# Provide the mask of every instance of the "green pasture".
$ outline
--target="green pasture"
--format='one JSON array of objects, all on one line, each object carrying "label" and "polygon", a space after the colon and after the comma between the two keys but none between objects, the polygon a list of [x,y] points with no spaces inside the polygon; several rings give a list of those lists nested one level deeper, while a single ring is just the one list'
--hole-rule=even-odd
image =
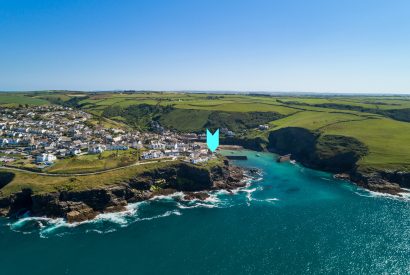
[{"label": "green pasture", "polygon": [[327,134],[334,134],[353,137],[365,144],[369,149],[369,154],[359,161],[360,167],[364,169],[373,169],[371,168],[402,170],[410,170],[410,123],[397,121],[386,118],[380,118],[378,119],[346,122],[342,122],[326,127],[324,131]]},{"label": "green pasture", "polygon": [[10,107],[22,105],[29,105],[33,106],[46,105],[50,103],[46,100],[29,96],[24,94],[10,93],[3,93],[5,94],[0,93],[0,105],[3,106],[10,106]]},{"label": "green pasture", "polygon": [[101,171],[105,170],[129,165],[134,163],[138,161],[138,154],[136,150],[131,149],[124,151],[105,151],[101,154],[90,154],[71,157],[64,159],[59,160],[54,164],[46,169],[46,172],[53,173],[59,173],[63,174],[68,173],[79,173]]},{"label": "green pasture", "polygon": [[290,116],[277,120],[271,122],[270,125],[272,130],[276,130],[281,128],[290,127],[300,127],[305,128],[311,130],[317,130],[324,127],[337,123],[344,122],[356,121],[367,120],[367,117],[353,114],[346,113],[324,112],[300,111]]},{"label": "green pasture", "polygon": [[197,131],[202,129],[206,123],[211,112],[204,110],[192,110],[176,109],[160,118],[160,123],[168,128],[173,129],[180,131],[184,131],[188,132],[193,131]]}]

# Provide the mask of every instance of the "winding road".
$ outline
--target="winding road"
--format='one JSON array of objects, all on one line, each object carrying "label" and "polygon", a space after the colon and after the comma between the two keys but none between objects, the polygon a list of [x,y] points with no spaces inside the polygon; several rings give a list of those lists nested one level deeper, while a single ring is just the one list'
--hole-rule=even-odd
[{"label": "winding road", "polygon": [[125,166],[113,168],[105,170],[92,172],[78,173],[57,173],[37,172],[28,170],[20,168],[1,166],[0,164],[0,169],[10,170],[24,172],[26,173],[39,175],[46,176],[63,177],[82,176],[95,175],[118,170],[125,169],[136,166],[155,163],[159,163],[176,161],[176,159],[164,159],[166,160],[156,161],[138,162]]}]

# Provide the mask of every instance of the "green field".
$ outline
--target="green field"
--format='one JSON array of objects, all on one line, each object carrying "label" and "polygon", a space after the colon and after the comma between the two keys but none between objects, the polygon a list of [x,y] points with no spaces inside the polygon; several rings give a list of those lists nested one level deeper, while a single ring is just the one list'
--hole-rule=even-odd
[{"label": "green field", "polygon": [[338,123],[325,128],[324,131],[327,134],[335,134],[353,137],[357,139],[368,146],[369,150],[369,154],[359,161],[359,164],[365,168],[389,169],[405,171],[410,171],[410,123],[406,122],[395,121],[387,118],[379,118],[379,119],[345,122]]},{"label": "green field", "polygon": [[103,171],[109,169],[130,165],[138,161],[138,154],[137,150],[130,149],[125,151],[105,151],[100,154],[88,155],[84,155],[66,158],[66,159],[59,160],[53,165],[49,167],[45,170],[46,172],[59,174],[72,173],[83,173],[88,172]]},{"label": "green field", "polygon": [[208,119],[210,112],[205,110],[195,110],[189,109],[185,110],[177,109],[162,117],[160,119],[161,124],[166,125],[170,128],[177,129],[181,131],[196,131],[201,130],[202,126],[205,125]]},{"label": "green field", "polygon": [[30,95],[25,94],[11,93],[0,93],[0,106],[6,107],[10,107],[22,105],[29,105],[34,106],[45,105],[49,104],[49,101],[39,98],[34,97]]}]

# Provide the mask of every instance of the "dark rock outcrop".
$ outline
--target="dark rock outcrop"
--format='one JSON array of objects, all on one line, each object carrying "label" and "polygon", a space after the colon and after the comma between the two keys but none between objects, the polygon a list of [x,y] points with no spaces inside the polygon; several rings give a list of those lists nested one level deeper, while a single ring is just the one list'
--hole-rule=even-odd
[{"label": "dark rock outcrop", "polygon": [[228,166],[228,168],[224,170],[217,174],[222,176],[218,177],[213,178],[213,188],[215,189],[219,189],[232,190],[240,187],[244,187],[246,185],[243,181],[244,176],[244,172],[241,168],[233,166]]},{"label": "dark rock outcrop", "polygon": [[281,155],[285,155],[290,154],[297,160],[302,163],[306,165],[312,164],[312,162],[315,158],[315,147],[318,135],[307,130],[302,128],[290,127],[277,130],[270,133],[269,137],[269,141],[268,150],[277,153]]},{"label": "dark rock outcrop", "polygon": [[403,178],[396,179],[396,173],[388,174],[384,171],[362,172],[364,171],[353,171],[350,175],[350,179],[358,185],[370,190],[373,191],[395,195],[400,195],[400,193],[404,193],[408,191],[401,188],[406,187],[410,185],[410,181],[406,181],[406,175],[410,175],[407,173],[398,173],[403,175]]},{"label": "dark rock outcrop", "polygon": [[208,193],[204,192],[186,192],[184,196],[184,200],[205,200],[211,196]]},{"label": "dark rock outcrop", "polygon": [[304,128],[292,127],[288,127],[271,132],[269,136],[269,143],[268,150],[282,155],[291,154],[292,158],[300,162],[305,166],[316,169],[326,171],[337,173],[349,172],[355,169],[358,160],[368,152],[366,146],[354,138],[334,135],[328,135],[322,136],[318,133],[312,132]]},{"label": "dark rock outcrop", "polygon": [[71,207],[70,205],[70,210],[66,213],[65,217],[68,222],[71,223],[77,222],[81,222],[92,219],[96,217],[98,213],[93,209],[87,205],[83,203],[72,203]]},{"label": "dark rock outcrop", "polygon": [[257,175],[256,174],[260,173],[260,170],[256,168],[250,168],[249,170],[249,174],[253,175]]},{"label": "dark rock outcrop", "polygon": [[9,197],[8,214],[10,216],[17,216],[25,212],[30,210],[32,206],[32,190],[30,189],[23,189],[23,190],[14,194],[13,194]]},{"label": "dark rock outcrop", "polygon": [[37,216],[60,217],[64,215],[68,210],[68,206],[64,204],[59,200],[60,194],[55,192],[56,193],[40,194],[34,195],[31,197],[33,204],[32,202],[31,212]]},{"label": "dark rock outcrop", "polygon": [[381,177],[391,182],[397,183],[402,187],[406,188],[410,188],[410,172],[396,171],[384,171],[380,172]]}]

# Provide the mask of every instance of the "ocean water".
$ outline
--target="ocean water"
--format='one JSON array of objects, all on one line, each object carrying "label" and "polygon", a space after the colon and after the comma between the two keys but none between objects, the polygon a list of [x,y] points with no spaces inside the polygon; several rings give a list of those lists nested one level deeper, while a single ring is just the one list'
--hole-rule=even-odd
[{"label": "ocean water", "polygon": [[0,220],[0,274],[338,274],[410,274],[410,200],[381,195],[363,190],[347,182],[335,180],[328,174],[288,163],[275,163],[273,154],[263,153],[258,157],[256,152],[249,151],[235,152],[225,151],[226,154],[247,154],[249,159],[245,161],[235,161],[237,165],[259,168],[261,172],[257,179],[250,181],[248,186],[231,194],[223,191],[216,192],[206,201],[182,202],[180,193],[170,197],[162,197],[128,206],[128,211],[122,213],[102,215],[95,221],[70,226],[62,220],[36,219],[26,217],[16,221]]}]

